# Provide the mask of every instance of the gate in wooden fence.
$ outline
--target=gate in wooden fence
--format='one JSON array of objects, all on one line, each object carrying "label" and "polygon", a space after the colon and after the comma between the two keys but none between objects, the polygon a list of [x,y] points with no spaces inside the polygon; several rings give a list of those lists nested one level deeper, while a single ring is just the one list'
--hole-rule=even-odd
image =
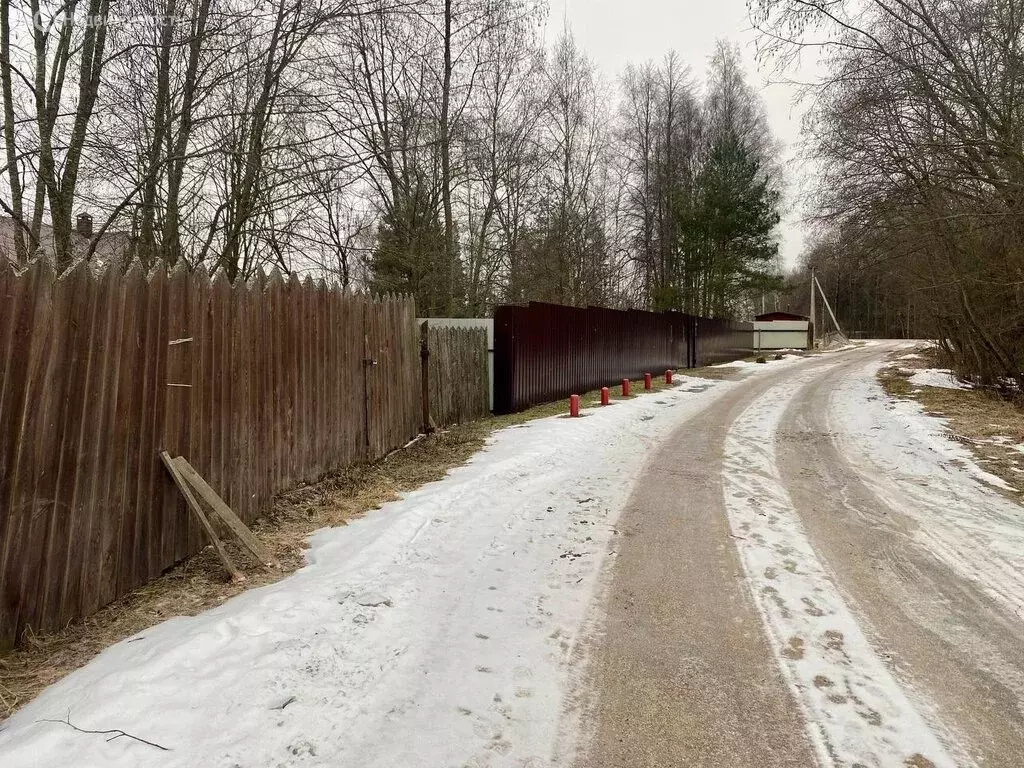
[{"label": "gate in wooden fence", "polygon": [[490,413],[489,355],[487,333],[483,328],[449,327],[431,325],[425,321],[421,327],[421,341],[425,355],[427,410],[430,422],[427,427],[443,427],[483,417]]},{"label": "gate in wooden fence", "polygon": [[179,268],[169,274],[160,268],[147,276],[140,267],[94,275],[84,264],[57,279],[48,265],[40,261],[20,275],[0,265],[0,645],[12,644],[26,628],[48,632],[89,614],[203,547],[205,541],[160,462],[159,451],[185,456],[247,524],[257,517],[276,493],[360,461],[375,459],[408,441],[420,431],[419,337],[412,298],[369,299],[274,273],[243,285]]}]

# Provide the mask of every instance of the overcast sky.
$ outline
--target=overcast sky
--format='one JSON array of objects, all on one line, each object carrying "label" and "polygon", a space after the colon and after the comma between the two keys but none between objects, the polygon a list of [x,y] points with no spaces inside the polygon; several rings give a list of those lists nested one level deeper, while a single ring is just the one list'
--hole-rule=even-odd
[{"label": "overcast sky", "polygon": [[[755,59],[755,34],[750,25],[744,0],[550,0],[547,37],[550,42],[560,33],[564,20],[571,27],[578,41],[603,72],[609,83],[616,84],[627,62],[641,63],[648,60],[658,60],[669,50],[675,49],[692,70],[699,82],[703,82],[707,61],[717,39],[722,38],[738,43],[743,53],[751,83],[758,87],[764,98],[770,123],[776,137],[785,146],[784,159],[790,159],[798,143],[802,107],[794,104],[794,87],[783,83],[766,84],[783,78],[767,70],[759,71]],[[781,249],[786,266],[791,266],[802,249],[803,234],[798,211],[790,210],[781,227]],[[790,200],[795,197],[799,169],[789,163],[786,167],[790,185]]]}]

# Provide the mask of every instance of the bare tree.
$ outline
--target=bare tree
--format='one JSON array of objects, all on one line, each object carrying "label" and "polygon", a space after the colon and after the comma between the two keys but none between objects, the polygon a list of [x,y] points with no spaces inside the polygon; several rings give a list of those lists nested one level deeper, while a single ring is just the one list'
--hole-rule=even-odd
[{"label": "bare tree", "polygon": [[837,232],[852,258],[869,261],[911,278],[907,290],[962,372],[990,384],[1010,379],[1024,385],[1023,308],[1019,286],[1024,283],[1021,212],[1024,154],[1020,104],[1023,66],[1019,4],[994,0],[875,0],[866,4],[761,2],[757,19],[767,33],[766,50],[785,59],[807,43],[826,47],[829,75],[814,90],[816,108],[811,126],[815,151],[824,171],[818,198],[821,224]]}]

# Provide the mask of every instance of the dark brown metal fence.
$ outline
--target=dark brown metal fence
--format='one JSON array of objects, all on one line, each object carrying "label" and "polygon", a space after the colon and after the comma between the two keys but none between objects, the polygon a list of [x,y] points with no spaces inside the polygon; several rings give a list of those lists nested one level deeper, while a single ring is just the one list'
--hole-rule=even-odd
[{"label": "dark brown metal fence", "polygon": [[369,299],[275,275],[246,285],[183,270],[145,275],[140,268],[94,276],[84,265],[59,278],[42,262],[19,275],[0,264],[0,645],[11,644],[24,630],[51,631],[90,613],[145,582],[203,546],[205,540],[157,457],[160,449],[185,456],[247,523],[265,511],[275,493],[355,463],[380,457],[417,435],[421,423],[419,337],[412,298]]},{"label": "dark brown metal fence", "polygon": [[583,308],[533,302],[528,305],[503,305],[495,312],[495,413],[518,412],[528,407],[619,382],[622,378],[638,378],[647,372],[659,374],[668,369],[681,369],[742,358],[752,353],[752,324],[702,318],[674,312],[625,311],[593,307]]},{"label": "dark brown metal fence", "polygon": [[696,365],[704,366],[737,360],[751,355],[753,351],[753,323],[698,317],[694,318],[696,343]]}]

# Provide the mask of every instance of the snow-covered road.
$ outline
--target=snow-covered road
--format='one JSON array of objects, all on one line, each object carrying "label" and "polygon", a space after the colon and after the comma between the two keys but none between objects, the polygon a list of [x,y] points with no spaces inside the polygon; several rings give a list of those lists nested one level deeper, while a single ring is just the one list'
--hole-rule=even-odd
[{"label": "snow-covered road", "polygon": [[[873,377],[892,344],[742,367],[742,378],[726,381],[683,378],[676,389],[586,411],[584,419],[549,418],[502,431],[467,465],[344,528],[320,531],[312,538],[308,566],[277,584],[248,592],[201,616],[172,620],[115,646],[49,690],[1,726],[0,765],[6,768],[195,767],[211,768],[516,766],[845,765],[915,766],[998,765],[1024,753],[1024,628],[1024,516],[935,422],[910,403],[893,404]],[[74,730],[63,719],[86,731],[120,730],[146,741]]]},{"label": "snow-covered road", "polygon": [[774,441],[764,439],[766,435],[778,435],[780,424],[798,391],[821,374],[819,367],[802,373],[770,388],[741,413],[726,436],[723,478],[726,508],[753,597],[766,624],[776,656],[803,709],[820,762],[826,764],[832,759],[843,765],[908,765],[915,757],[944,768],[956,765],[872,646],[825,564],[817,555],[779,470]]},{"label": "snow-covered road", "polygon": [[1019,606],[1024,592],[1024,509],[1000,492],[1001,482],[978,468],[968,450],[947,438],[942,423],[911,402],[895,402],[884,393],[875,376],[887,356],[904,344],[876,344],[808,360],[781,374],[749,379],[701,412],[652,456],[619,525],[636,533],[620,547],[606,609],[605,633],[596,647],[589,688],[591,717],[578,766],[594,767],[722,765],[915,767],[1024,765],[1024,618]]}]

